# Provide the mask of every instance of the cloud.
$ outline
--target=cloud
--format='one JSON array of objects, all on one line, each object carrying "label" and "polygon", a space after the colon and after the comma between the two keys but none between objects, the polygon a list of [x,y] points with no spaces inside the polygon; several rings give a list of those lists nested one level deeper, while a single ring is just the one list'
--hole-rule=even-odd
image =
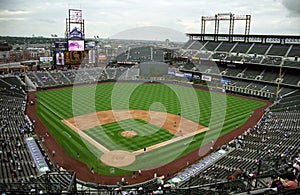
[{"label": "cloud", "polygon": [[28,11],[15,9],[16,10],[10,9],[3,9],[5,10],[0,10],[0,21],[23,21],[27,20],[27,17],[21,17],[23,16],[27,16],[32,12]]},{"label": "cloud", "polygon": [[[278,33],[285,32],[289,34],[299,32],[300,26],[294,24],[299,22],[300,10],[300,0],[247,0],[239,1],[217,0],[189,0],[185,2],[178,0],[154,0],[150,1],[142,0],[123,0],[125,1],[113,0],[94,1],[88,0],[75,0],[71,1],[67,0],[54,1],[40,0],[0,0],[0,19],[1,23],[0,35],[19,34],[21,35],[28,32],[47,36],[54,32],[59,35],[63,35],[65,31],[65,21],[68,16],[68,9],[82,9],[85,22],[85,28],[86,37],[90,37],[101,34],[102,37],[109,37],[117,32],[128,29],[144,26],[157,26],[169,28],[185,33],[200,32],[201,22],[201,16],[210,16],[218,13],[231,12],[237,15],[252,14],[251,27],[251,33]],[[240,21],[235,22],[236,33],[243,32],[244,26],[244,22]],[[213,23],[209,21],[207,28],[207,32],[213,31]],[[221,32],[227,32],[227,24],[224,20],[220,27],[225,26],[226,30]]]},{"label": "cloud", "polygon": [[55,20],[49,19],[39,19],[40,22],[51,24],[55,24],[57,22]]},{"label": "cloud", "polygon": [[187,38],[183,33],[173,29],[164,27],[156,26],[144,26],[140,27],[134,28],[119,32],[111,36],[110,38],[117,39],[123,39],[142,40],[152,40],[163,41],[167,39],[174,41],[182,42],[187,40]]},{"label": "cloud", "polygon": [[7,10],[0,10],[0,16],[2,15],[7,16],[16,15],[27,14],[31,13],[30,11],[20,10],[9,10],[5,9]]},{"label": "cloud", "polygon": [[199,17],[199,20],[187,20],[177,19],[177,23],[182,26],[183,26],[183,28],[184,32],[189,33],[199,33],[200,31],[200,26],[201,22]]},{"label": "cloud", "polygon": [[282,0],[282,4],[290,11],[291,16],[300,16],[300,1],[298,0]]},{"label": "cloud", "polygon": [[0,21],[23,21],[27,19],[25,18],[7,18],[3,17],[5,18],[0,17]]}]

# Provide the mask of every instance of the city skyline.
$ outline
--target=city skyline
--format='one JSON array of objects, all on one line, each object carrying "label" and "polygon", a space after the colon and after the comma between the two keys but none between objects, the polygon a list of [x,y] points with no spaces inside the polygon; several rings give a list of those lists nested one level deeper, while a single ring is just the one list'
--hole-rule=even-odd
[{"label": "city skyline", "polygon": [[[154,0],[150,3],[146,1],[128,0],[123,1],[111,0],[112,1],[105,0],[100,2],[87,0],[85,1],[72,1],[72,3],[66,0],[46,2],[34,0],[30,1],[22,0],[5,0],[0,2],[0,21],[1,23],[0,36],[36,36],[51,37],[54,33],[59,37],[63,37],[66,29],[66,21],[69,9],[82,9],[82,16],[85,21],[85,33],[87,38],[98,36],[102,38],[118,37],[114,36],[131,29],[154,26],[169,29],[171,34],[172,32],[191,33],[200,33],[201,21],[201,16],[212,16],[218,13],[232,13],[238,15],[252,15],[250,34],[267,34],[290,35],[300,35],[300,2],[297,0],[253,0],[237,1],[215,0],[209,1],[205,0],[201,1],[192,0],[186,1],[178,1]],[[235,26],[235,33],[243,33],[245,26],[244,21],[236,21]],[[220,24],[220,33],[227,33],[228,22],[222,21]],[[213,32],[214,22],[207,22],[207,33]]]}]

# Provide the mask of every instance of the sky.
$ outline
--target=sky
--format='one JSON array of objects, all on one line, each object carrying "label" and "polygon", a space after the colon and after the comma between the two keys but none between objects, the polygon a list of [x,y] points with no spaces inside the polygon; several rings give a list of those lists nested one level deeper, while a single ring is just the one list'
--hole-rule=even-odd
[{"label": "sky", "polygon": [[[69,9],[81,9],[83,18],[85,21],[85,31],[86,37],[90,38],[96,36],[103,38],[109,38],[121,32],[136,28],[153,26],[167,28],[174,31],[183,33],[200,33],[201,21],[201,16],[212,16],[218,13],[232,13],[236,15],[251,15],[251,23],[250,34],[268,34],[291,35],[300,35],[300,0],[183,0],[96,0],[54,0],[50,1],[46,0],[0,0],[0,36],[40,36],[49,37],[53,34],[57,34],[60,37],[64,37],[66,26],[66,21]],[[235,24],[235,29],[234,33],[244,33],[245,22],[237,21]],[[220,24],[220,33],[227,33],[229,22],[223,21]],[[207,22],[206,28],[208,33],[213,33],[214,22]]]}]

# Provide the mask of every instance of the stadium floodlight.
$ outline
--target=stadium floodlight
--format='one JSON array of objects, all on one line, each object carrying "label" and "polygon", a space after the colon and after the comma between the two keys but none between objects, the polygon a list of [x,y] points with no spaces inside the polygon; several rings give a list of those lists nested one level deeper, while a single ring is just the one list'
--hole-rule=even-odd
[{"label": "stadium floodlight", "polygon": [[201,25],[201,34],[205,34],[206,30],[206,21],[215,21],[214,34],[219,34],[219,26],[220,26],[219,22],[222,20],[228,20],[230,21],[229,28],[229,35],[233,35],[234,33],[234,21],[237,20],[244,20],[246,21],[245,28],[245,35],[249,35],[250,31],[250,29],[251,15],[236,15],[230,12],[231,13],[220,13],[216,14],[213,16],[202,16]]}]

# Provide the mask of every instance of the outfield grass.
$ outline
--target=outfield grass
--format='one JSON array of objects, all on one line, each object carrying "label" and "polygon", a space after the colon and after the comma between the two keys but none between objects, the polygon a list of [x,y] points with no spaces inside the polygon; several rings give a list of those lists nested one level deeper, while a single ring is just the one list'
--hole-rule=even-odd
[{"label": "outfield grass", "polygon": [[[37,93],[38,107],[38,114],[40,118],[45,124],[51,133],[68,154],[76,158],[78,151],[80,154],[80,160],[86,163],[89,167],[93,167],[95,171],[104,174],[109,174],[109,168],[98,161],[102,153],[89,144],[84,141],[74,132],[61,122],[60,120],[94,112],[116,109],[131,109],[161,111],[174,114],[178,114],[193,121],[210,128],[209,132],[197,135],[191,138],[193,140],[183,140],[173,144],[137,157],[137,162],[141,166],[150,167],[159,163],[166,163],[173,156],[177,158],[182,156],[196,149],[216,136],[225,134],[236,128],[237,125],[242,125],[249,117],[254,109],[265,105],[265,103],[258,101],[199,90],[195,90],[192,88],[174,85],[152,84],[116,83],[105,83],[105,84],[82,86],[39,92]],[[153,140],[146,137],[136,137],[130,141],[120,137],[116,137],[122,130],[118,124],[111,123],[101,127],[96,127],[85,132],[110,149],[125,148],[132,151],[172,138],[171,134],[163,134],[164,130],[156,131],[150,134],[154,137],[158,137]],[[143,121],[126,120],[122,121],[122,128],[127,123],[139,132],[138,123],[143,123]],[[115,175],[130,173],[123,169],[115,169]],[[152,130],[149,123],[149,132]],[[179,155],[177,151],[182,151]]]}]

